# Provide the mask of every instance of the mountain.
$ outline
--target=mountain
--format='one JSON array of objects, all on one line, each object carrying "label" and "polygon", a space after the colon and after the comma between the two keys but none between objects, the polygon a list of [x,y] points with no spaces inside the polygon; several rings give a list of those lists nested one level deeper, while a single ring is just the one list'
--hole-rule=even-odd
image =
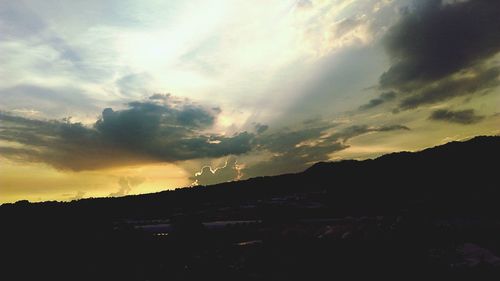
[{"label": "mountain", "polygon": [[3,258],[0,276],[12,280],[200,280],[205,278],[220,280],[316,280],[331,276],[362,280],[379,277],[401,280],[481,280],[486,277],[500,278],[500,191],[497,160],[500,153],[500,136],[478,137],[462,142],[454,142],[417,152],[401,152],[389,154],[372,160],[317,163],[302,173],[252,179],[209,186],[200,186],[157,193],[117,198],[99,198],[65,202],[30,203],[25,201],[0,206],[0,238]]},{"label": "mountain", "polygon": [[495,136],[490,137],[477,137],[464,142],[452,142],[439,146],[412,153],[408,152],[394,153],[382,156],[374,160],[356,161],[344,161],[332,163],[319,163],[310,168],[304,173],[305,177],[321,182],[331,182],[330,189],[340,204],[363,207],[363,205],[375,208],[411,207],[405,204],[427,203],[427,207],[433,207],[435,211],[474,212],[479,210],[473,208],[479,208],[485,211],[497,203],[491,201],[500,194],[497,177],[500,151],[500,137]]},{"label": "mountain", "polygon": [[388,154],[378,158],[360,161],[350,160],[317,163],[302,173],[263,177],[208,186],[199,186],[141,195],[135,195],[118,198],[90,198],[66,203],[56,202],[29,203],[24,201],[0,206],[0,214],[16,210],[53,210],[64,209],[64,213],[71,212],[82,213],[86,216],[121,218],[134,218],[167,216],[179,211],[183,212],[198,211],[205,205],[243,204],[257,200],[299,193],[321,193],[323,198],[338,215],[371,212],[386,213],[411,208],[428,208],[434,212],[489,212],[497,209],[499,205],[494,201],[500,194],[498,183],[498,173],[500,149],[500,136],[481,136],[462,142],[453,142],[416,152],[400,152]]}]

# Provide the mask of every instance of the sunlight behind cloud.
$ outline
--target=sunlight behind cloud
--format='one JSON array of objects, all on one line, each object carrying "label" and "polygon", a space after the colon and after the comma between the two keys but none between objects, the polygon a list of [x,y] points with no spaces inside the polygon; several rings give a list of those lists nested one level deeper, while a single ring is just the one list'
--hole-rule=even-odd
[{"label": "sunlight behind cloud", "polygon": [[[455,138],[484,134],[498,134],[500,79],[500,44],[497,35],[499,5],[494,1],[334,0],[287,0],[253,1],[237,0],[151,1],[119,0],[57,1],[2,1],[0,8],[0,122],[0,150],[2,161],[0,191],[2,198],[60,199],[144,193],[191,184],[195,173],[206,167],[226,167],[215,174],[208,169],[199,182],[210,183],[248,177],[301,171],[314,162],[350,158],[366,158],[401,149],[416,150]],[[29,186],[38,182],[45,187],[39,190]],[[33,174],[30,180],[22,177],[26,173]],[[71,186],[70,179],[83,183]]]}]

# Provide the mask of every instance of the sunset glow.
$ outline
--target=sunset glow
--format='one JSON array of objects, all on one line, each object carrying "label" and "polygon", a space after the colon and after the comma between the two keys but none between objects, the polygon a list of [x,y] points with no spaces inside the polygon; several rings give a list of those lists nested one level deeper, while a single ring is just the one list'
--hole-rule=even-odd
[{"label": "sunset glow", "polygon": [[[121,196],[154,192],[197,184],[204,185],[268,175],[302,171],[315,162],[346,159],[365,159],[396,151],[415,150],[476,136],[500,134],[500,45],[498,35],[497,7],[485,8],[490,3],[472,6],[471,1],[352,0],[218,1],[74,1],[0,0],[0,204],[24,199],[35,201],[53,200],[66,201],[91,197]],[[473,25],[468,11],[485,10],[483,21]],[[464,35],[446,28],[463,24]],[[414,38],[427,38],[425,42],[413,42]],[[434,25],[438,18],[447,24]]]}]

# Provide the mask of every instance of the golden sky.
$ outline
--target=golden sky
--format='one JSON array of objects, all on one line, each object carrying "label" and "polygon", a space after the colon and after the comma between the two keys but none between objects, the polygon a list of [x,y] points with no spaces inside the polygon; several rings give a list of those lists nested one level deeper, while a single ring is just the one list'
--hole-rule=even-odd
[{"label": "golden sky", "polygon": [[496,1],[331,0],[242,1],[143,1],[123,0],[55,1],[18,0],[0,2],[0,165],[0,202],[58,200],[146,193],[196,184],[209,184],[257,176],[300,171],[317,161],[369,158],[396,151],[414,150],[480,135],[500,134],[500,18],[500,4]]}]

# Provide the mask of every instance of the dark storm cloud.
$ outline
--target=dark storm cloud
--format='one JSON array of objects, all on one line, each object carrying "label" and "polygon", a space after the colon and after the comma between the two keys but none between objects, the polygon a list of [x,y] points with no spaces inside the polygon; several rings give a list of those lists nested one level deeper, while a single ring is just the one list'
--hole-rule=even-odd
[{"label": "dark storm cloud", "polygon": [[174,149],[177,156],[178,160],[183,160],[208,157],[211,158],[224,156],[233,154],[236,155],[248,152],[252,149],[252,141],[254,138],[253,134],[246,132],[242,132],[229,137],[221,136],[201,136],[185,139],[178,142],[178,147]]},{"label": "dark storm cloud", "polygon": [[500,76],[500,67],[493,67],[488,69],[480,68],[473,70],[475,75],[459,78],[449,77],[427,86],[422,86],[422,88],[414,94],[407,97],[402,100],[399,105],[399,109],[411,109],[422,105],[435,103],[449,99],[454,97],[470,95],[476,93],[486,92],[500,85],[499,74]]},{"label": "dark storm cloud", "polygon": [[439,121],[444,121],[453,123],[466,124],[472,124],[477,123],[484,119],[485,116],[477,115],[473,109],[461,110],[455,111],[444,109],[440,109],[432,112],[428,119]]},{"label": "dark storm cloud", "polygon": [[391,92],[385,92],[381,94],[378,98],[372,99],[366,104],[361,106],[360,107],[361,110],[365,110],[373,108],[387,101],[393,100],[396,96],[396,93],[393,91],[389,91]]},{"label": "dark storm cloud", "polygon": [[248,152],[251,148],[251,142],[254,137],[251,133],[243,132],[229,137],[203,133],[214,124],[217,112],[187,101],[181,102],[168,95],[155,95],[148,101],[130,102],[127,109],[115,111],[110,108],[104,110],[101,117],[91,128],[78,123],[73,123],[69,120],[59,121],[42,121],[13,116],[0,112],[0,140],[24,145],[22,147],[5,145],[0,147],[0,155],[14,160],[46,163],[59,169],[80,170],[89,170],[122,165],[152,162],[170,162],[207,157],[217,157]]},{"label": "dark storm cloud", "polygon": [[[499,85],[499,67],[488,65],[488,60],[500,51],[500,1],[494,0],[479,0],[461,1],[445,4],[438,0],[426,0],[424,1],[415,1],[416,7],[405,12],[399,22],[389,29],[384,40],[386,50],[392,60],[392,64],[388,70],[380,76],[379,89],[385,91],[389,90],[394,91],[401,100],[398,106],[402,110],[415,108],[424,105],[439,102],[455,97],[474,94],[489,90]],[[392,99],[387,99],[382,95],[359,108],[365,110],[386,102]],[[468,73],[473,75],[463,75]]]},{"label": "dark storm cloud", "polygon": [[87,170],[103,168],[121,164],[123,165],[136,163],[150,159],[143,155],[139,155],[126,151],[110,142],[105,141],[96,130],[86,127],[79,123],[73,123],[61,121],[41,121],[12,116],[0,112],[0,140],[10,142],[17,145],[11,146],[4,144],[0,146],[0,156],[21,162],[39,162],[48,164],[58,169],[73,170]]},{"label": "dark storm cloud", "polygon": [[384,132],[400,130],[404,130],[408,131],[411,129],[406,126],[402,125],[386,125],[388,126],[383,126],[376,128],[367,128],[366,131],[369,132]]},{"label": "dark storm cloud", "polygon": [[387,125],[376,127],[372,127],[365,125],[354,125],[346,128],[336,133],[334,133],[327,138],[329,140],[339,141],[340,140],[344,142],[352,138],[366,133],[373,132],[384,132],[402,130],[406,131],[411,130],[407,127],[402,125]]},{"label": "dark storm cloud", "polygon": [[500,1],[494,0],[474,0],[452,4],[443,5],[437,0],[426,0],[422,6],[404,16],[400,23],[392,27],[389,31],[385,41],[387,50],[394,62],[390,69],[381,76],[380,81],[381,86],[385,88],[395,87],[399,88],[409,83],[438,80],[458,71],[469,67],[497,53],[500,49],[500,7]]}]

